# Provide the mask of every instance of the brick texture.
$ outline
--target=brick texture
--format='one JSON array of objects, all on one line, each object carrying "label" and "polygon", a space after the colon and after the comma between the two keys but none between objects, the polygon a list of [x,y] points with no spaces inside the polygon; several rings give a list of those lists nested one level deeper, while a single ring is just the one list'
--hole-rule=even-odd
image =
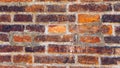
[{"label": "brick texture", "polygon": [[120,0],[0,0],[0,68],[119,68],[120,62],[120,8]]}]

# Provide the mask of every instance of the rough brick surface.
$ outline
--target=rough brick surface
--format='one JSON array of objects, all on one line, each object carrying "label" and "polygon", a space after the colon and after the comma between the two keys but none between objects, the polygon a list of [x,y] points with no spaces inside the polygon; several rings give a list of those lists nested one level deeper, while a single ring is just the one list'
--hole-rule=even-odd
[{"label": "rough brick surface", "polygon": [[0,0],[0,68],[119,68],[120,62],[120,8],[120,0]]}]

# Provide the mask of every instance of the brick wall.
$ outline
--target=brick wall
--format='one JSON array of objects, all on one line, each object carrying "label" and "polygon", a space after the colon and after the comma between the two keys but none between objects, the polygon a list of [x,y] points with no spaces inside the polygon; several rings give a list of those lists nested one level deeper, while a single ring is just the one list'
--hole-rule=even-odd
[{"label": "brick wall", "polygon": [[0,68],[120,68],[120,15],[120,1],[118,0],[0,0]]}]

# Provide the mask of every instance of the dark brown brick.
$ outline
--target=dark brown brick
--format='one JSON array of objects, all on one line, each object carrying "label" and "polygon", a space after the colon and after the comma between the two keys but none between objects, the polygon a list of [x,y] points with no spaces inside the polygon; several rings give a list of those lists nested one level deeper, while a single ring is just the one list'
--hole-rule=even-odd
[{"label": "dark brown brick", "polygon": [[57,16],[55,15],[37,15],[36,20],[36,22],[56,22],[57,20]]},{"label": "dark brown brick", "polygon": [[0,22],[10,22],[11,20],[11,16],[9,15],[0,15]]},{"label": "dark brown brick", "polygon": [[93,4],[84,4],[86,5],[80,4],[74,4],[69,6],[69,11],[74,12],[78,12],[85,11],[96,12],[94,11],[98,12],[111,11],[112,9],[111,5],[109,4],[95,4],[91,3]]},{"label": "dark brown brick", "polygon": [[0,25],[0,32],[4,32],[17,31],[24,31],[24,25]]},{"label": "dark brown brick", "polygon": [[67,22],[65,21],[71,22],[75,22],[76,17],[74,16],[76,15],[37,15],[36,18],[36,22]]},{"label": "dark brown brick", "polygon": [[92,56],[78,56],[78,62],[82,64],[98,64],[99,62],[98,61],[98,57]]},{"label": "dark brown brick", "polygon": [[11,62],[11,56],[9,55],[0,55],[0,62]]},{"label": "dark brown brick", "polygon": [[22,52],[23,51],[23,47],[21,46],[0,46],[0,52]]},{"label": "dark brown brick", "polygon": [[120,57],[102,57],[101,60],[101,64],[104,65],[117,65],[117,62],[120,61]]},{"label": "dark brown brick", "polygon": [[118,36],[120,36],[120,26],[115,26],[115,34]]},{"label": "dark brown brick", "polygon": [[32,63],[32,56],[30,55],[14,55],[13,58],[13,62],[16,63],[30,63],[28,64]]},{"label": "dark brown brick", "polygon": [[47,11],[50,12],[66,12],[66,6],[64,5],[47,5],[47,9],[48,7]]},{"label": "dark brown brick", "polygon": [[41,55],[43,56],[34,56],[35,60],[34,62],[37,63],[45,63],[49,64],[54,63],[60,64],[65,63],[74,63],[75,61],[74,60],[74,56],[52,56],[54,55],[50,56],[46,55],[47,56]]},{"label": "dark brown brick", "polygon": [[47,66],[47,68],[67,68],[64,66]]},{"label": "dark brown brick", "polygon": [[14,17],[14,21],[17,22],[32,22],[32,15],[19,14],[16,14]]},{"label": "dark brown brick", "polygon": [[45,46],[35,46],[31,47],[25,47],[25,51],[28,52],[45,52]]},{"label": "dark brown brick", "polygon": [[43,25],[27,25],[26,28],[26,30],[38,32],[44,33],[45,31],[45,26]]},{"label": "dark brown brick", "polygon": [[104,38],[105,42],[108,43],[118,43],[119,45],[120,41],[120,37],[118,36],[107,36],[105,37]]},{"label": "dark brown brick", "polygon": [[26,6],[0,6],[0,12],[23,12],[24,11],[24,7]]},{"label": "dark brown brick", "polygon": [[102,16],[102,22],[120,22],[120,15],[114,15],[106,14]]},{"label": "dark brown brick", "polygon": [[0,34],[0,41],[8,42],[9,40],[8,35],[6,34]]}]

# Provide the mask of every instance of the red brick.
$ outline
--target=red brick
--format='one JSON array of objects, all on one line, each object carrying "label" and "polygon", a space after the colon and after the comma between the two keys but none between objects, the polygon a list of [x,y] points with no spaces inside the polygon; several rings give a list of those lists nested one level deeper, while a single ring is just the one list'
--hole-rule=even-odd
[{"label": "red brick", "polygon": [[0,62],[11,62],[11,56],[9,55],[0,55]]},{"label": "red brick", "polygon": [[14,55],[13,58],[13,62],[16,63],[27,63],[31,64],[32,62],[32,56],[30,55]]},{"label": "red brick", "polygon": [[33,0],[0,0],[0,2],[31,2]]},{"label": "red brick", "polygon": [[44,66],[36,65],[30,65],[25,68],[44,68]]},{"label": "red brick", "polygon": [[34,62],[37,63],[44,63],[48,64],[55,63],[59,64],[68,63],[74,63],[75,61],[74,60],[74,56],[56,56],[50,55],[52,56],[47,55],[44,55],[40,56],[34,56],[35,60]]},{"label": "red brick", "polygon": [[89,43],[99,43],[100,42],[100,38],[95,36],[83,36],[81,37],[80,38],[81,43],[82,42]]},{"label": "red brick", "polygon": [[98,57],[92,56],[78,56],[78,62],[82,64],[99,64],[98,59]]},{"label": "red brick", "polygon": [[[88,4],[73,4],[69,6],[69,11],[72,12],[87,12],[85,11],[94,12],[99,12],[112,11],[112,9],[111,4],[100,4],[90,3]],[[90,1],[92,0],[88,0]],[[86,0],[84,0],[84,1],[85,1]],[[97,1],[98,1],[99,0],[97,0]]]},{"label": "red brick", "polygon": [[45,10],[45,6],[43,5],[33,5],[29,6],[26,6],[25,9],[26,12],[44,12]]},{"label": "red brick", "polygon": [[64,66],[47,66],[47,68],[67,68]]},{"label": "red brick", "polygon": [[23,50],[23,46],[0,46],[0,52],[22,52]]},{"label": "red brick", "polygon": [[63,36],[59,35],[39,35],[35,36],[34,40],[37,42],[73,42],[73,35],[69,34],[67,35],[61,35]]},{"label": "red brick", "polygon": [[11,20],[11,16],[9,15],[0,15],[0,22],[10,22]]},{"label": "red brick", "polygon": [[78,22],[81,23],[91,23],[96,22],[100,22],[100,16],[99,15],[95,15],[85,14],[79,14],[78,17]]},{"label": "red brick", "polygon": [[0,65],[0,68],[25,68],[23,66],[19,66],[11,65]]},{"label": "red brick", "polygon": [[107,47],[86,47],[86,52],[84,53],[89,54],[101,54],[102,56],[102,54],[106,55],[110,55],[114,54],[114,50],[116,50],[112,47],[105,46]]},{"label": "red brick", "polygon": [[84,53],[85,47],[76,46],[66,45],[60,45],[50,44],[48,47],[48,52],[51,53]]}]

